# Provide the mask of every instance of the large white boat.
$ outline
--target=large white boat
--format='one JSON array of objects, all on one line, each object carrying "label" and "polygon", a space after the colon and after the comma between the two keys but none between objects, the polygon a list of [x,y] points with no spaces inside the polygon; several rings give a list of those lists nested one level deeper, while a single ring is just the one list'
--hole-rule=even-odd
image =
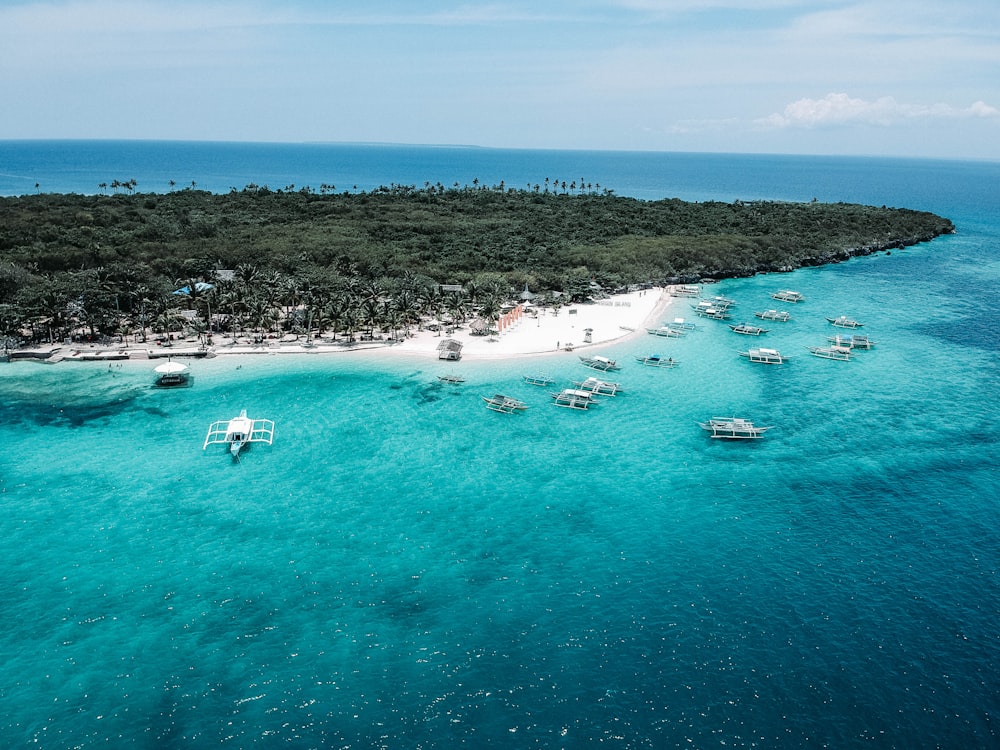
[{"label": "large white boat", "polygon": [[586,410],[592,405],[598,403],[598,400],[594,398],[594,394],[586,391],[574,389],[565,389],[560,392],[551,394],[555,405],[561,407],[582,410]]},{"label": "large white boat", "polygon": [[678,361],[670,357],[664,357],[658,354],[650,354],[652,355],[636,356],[636,361],[647,366],[672,368],[678,365]]},{"label": "large white boat", "polygon": [[790,314],[786,311],[774,309],[770,309],[768,310],[755,312],[754,315],[758,318],[764,320],[780,322],[788,322],[791,318]]},{"label": "large white boat", "polygon": [[609,371],[621,369],[616,361],[600,355],[595,355],[588,357],[580,356],[581,363],[590,368],[601,371]]},{"label": "large white boat", "polygon": [[604,381],[594,377],[590,377],[582,381],[573,381],[573,385],[577,387],[579,390],[594,394],[600,395],[613,396],[622,391],[621,383]]},{"label": "large white boat", "polygon": [[169,361],[154,368],[154,386],[160,388],[186,387],[191,385],[193,379],[188,366],[184,364],[176,362]]},{"label": "large white boat", "polygon": [[764,433],[773,428],[769,426],[758,426],[746,419],[734,417],[713,417],[709,421],[698,423],[701,428],[711,433],[712,438],[737,440],[750,439],[760,439]]},{"label": "large white boat", "polygon": [[490,397],[484,396],[482,397],[485,402],[488,409],[503,413],[511,413],[527,409],[527,404],[523,401],[500,394],[496,394]]},{"label": "large white boat", "polygon": [[752,348],[745,352],[740,352],[740,355],[752,362],[767,364],[783,364],[788,361],[789,357],[781,354],[778,350],[769,348]]},{"label": "large white boat", "polygon": [[759,336],[768,332],[768,330],[745,323],[737,324],[729,324],[730,329],[735,333],[744,335]]},{"label": "large white boat", "polygon": [[863,326],[863,324],[851,318],[843,315],[835,318],[826,318],[833,325],[838,327],[854,329]]},{"label": "large white boat", "polygon": [[274,433],[274,422],[266,419],[252,419],[248,417],[245,408],[239,416],[228,420],[216,421],[210,425],[203,447],[204,449],[213,444],[228,444],[231,455],[235,458],[246,445],[257,442],[272,444]]},{"label": "large white boat", "polygon": [[848,361],[852,359],[852,351],[849,347],[834,345],[826,347],[821,347],[817,346],[807,347],[812,355],[817,357],[840,361]]},{"label": "large white boat", "polygon": [[804,297],[800,292],[791,290],[780,290],[770,294],[771,298],[784,302],[795,303],[803,301]]}]

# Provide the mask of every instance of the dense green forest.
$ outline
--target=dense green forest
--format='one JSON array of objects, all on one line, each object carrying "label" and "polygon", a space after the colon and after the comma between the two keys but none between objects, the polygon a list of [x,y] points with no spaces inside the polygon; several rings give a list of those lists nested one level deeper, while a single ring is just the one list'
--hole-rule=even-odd
[{"label": "dense green forest", "polygon": [[206,328],[211,314],[211,330],[272,331],[314,329],[352,334],[355,330],[404,328],[443,310],[462,318],[474,311],[488,319],[526,286],[545,300],[581,299],[637,284],[665,284],[787,270],[926,241],[955,229],[950,221],[927,212],[839,203],[641,201],[605,192],[509,189],[503,186],[390,186],[364,192],[274,190],[253,185],[221,195],[188,188],[164,194],[137,194],[129,183],[116,183],[126,192],[109,195],[46,194],[0,198],[0,334],[42,340],[84,330],[95,336]]}]

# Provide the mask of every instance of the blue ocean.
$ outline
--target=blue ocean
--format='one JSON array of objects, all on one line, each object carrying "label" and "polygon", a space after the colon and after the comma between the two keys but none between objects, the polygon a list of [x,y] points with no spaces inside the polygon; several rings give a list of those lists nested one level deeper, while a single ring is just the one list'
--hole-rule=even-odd
[{"label": "blue ocean", "polygon": [[[361,145],[3,142],[0,146],[0,193],[100,192],[99,184],[135,179],[140,193],[196,187],[221,192],[249,184],[367,190],[380,184],[581,182],[646,199],[844,201],[932,210],[955,221],[957,233],[917,246],[794,273],[724,281],[711,290],[737,300],[736,318],[776,305],[769,293],[791,287],[806,297],[758,343],[793,355],[786,366],[761,366],[738,356],[748,342],[713,320],[681,339],[633,338],[600,351],[622,362],[624,393],[586,412],[560,409],[521,376],[542,368],[563,383],[589,374],[574,353],[502,362],[461,362],[464,384],[441,383],[442,362],[381,353],[223,357],[193,362],[193,388],[153,390],[150,362],[0,364],[0,581],[0,734],[6,747],[575,748],[983,748],[1000,746],[1000,413],[1000,163],[863,158],[535,151]],[[277,423],[274,444],[252,446],[235,463],[221,445],[202,450],[208,425],[242,410]],[[826,317],[858,318],[876,346],[846,363],[810,357],[807,348],[836,333]],[[762,441],[712,441],[696,422],[729,414],[774,426]],[[496,392],[522,397],[530,407],[518,415],[488,412],[479,396]],[[682,362],[672,370],[642,367],[633,358],[656,350]]]}]

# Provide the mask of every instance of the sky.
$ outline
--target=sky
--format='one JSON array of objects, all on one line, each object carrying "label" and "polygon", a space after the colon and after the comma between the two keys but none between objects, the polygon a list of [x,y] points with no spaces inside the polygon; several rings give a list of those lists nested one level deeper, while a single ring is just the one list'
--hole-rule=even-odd
[{"label": "sky", "polygon": [[0,139],[125,139],[290,142],[379,142],[519,148],[863,155],[1000,160],[1000,3],[995,0],[591,0],[247,0],[0,0]]}]

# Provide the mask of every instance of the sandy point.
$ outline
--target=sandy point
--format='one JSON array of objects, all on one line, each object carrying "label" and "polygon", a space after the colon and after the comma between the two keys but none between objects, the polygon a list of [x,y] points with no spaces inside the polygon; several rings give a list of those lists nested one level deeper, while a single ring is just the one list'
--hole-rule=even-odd
[{"label": "sandy point", "polygon": [[590,348],[626,339],[638,333],[645,333],[645,327],[660,324],[659,318],[674,299],[663,288],[651,288],[612,296],[601,300],[563,306],[557,310],[550,308],[537,308],[524,315],[521,319],[498,335],[486,336],[472,334],[469,325],[464,325],[450,334],[423,330],[393,346],[393,351],[436,356],[439,344],[447,337],[462,343],[462,359],[500,359]]}]

